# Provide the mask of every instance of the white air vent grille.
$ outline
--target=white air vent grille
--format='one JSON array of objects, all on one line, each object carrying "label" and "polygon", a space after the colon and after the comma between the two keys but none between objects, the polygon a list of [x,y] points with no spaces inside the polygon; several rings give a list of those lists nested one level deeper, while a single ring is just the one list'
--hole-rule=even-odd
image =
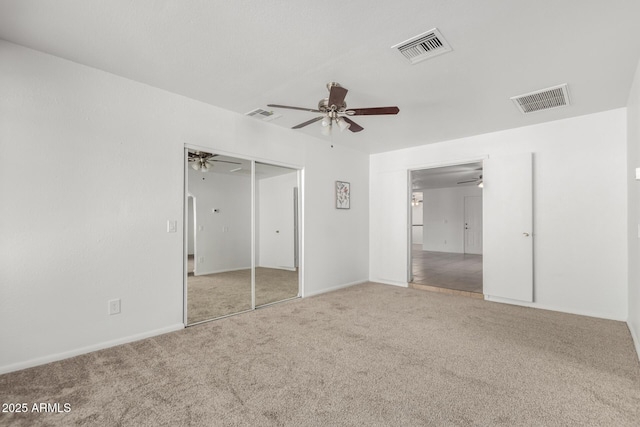
[{"label": "white air vent grille", "polygon": [[412,64],[414,64],[441,54],[451,51],[452,49],[437,28],[436,28],[391,47],[392,49],[396,49]]},{"label": "white air vent grille", "polygon": [[567,84],[564,84],[514,97],[510,98],[523,114],[566,106],[570,104],[568,89]]},{"label": "white air vent grille", "polygon": [[269,121],[273,120],[282,116],[281,114],[277,114],[272,111],[264,110],[260,108],[251,111],[245,114],[248,116],[252,116],[261,119],[265,121]]}]

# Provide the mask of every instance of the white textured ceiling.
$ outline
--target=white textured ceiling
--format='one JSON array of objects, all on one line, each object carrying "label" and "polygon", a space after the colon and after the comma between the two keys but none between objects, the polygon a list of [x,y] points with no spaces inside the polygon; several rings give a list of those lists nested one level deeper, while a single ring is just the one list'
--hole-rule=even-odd
[{"label": "white textured ceiling", "polygon": [[[336,80],[349,90],[346,100],[351,108],[397,105],[401,112],[396,116],[358,117],[356,121],[366,129],[360,133],[334,132],[333,142],[372,153],[539,123],[625,106],[633,75],[640,53],[640,0],[548,0],[526,1],[489,0],[303,1],[59,0],[0,0],[0,38],[176,93],[242,114],[270,103],[316,108],[318,100],[326,96],[325,83]],[[437,26],[454,51],[411,66],[389,47]],[[568,83],[573,104],[566,108],[522,115],[508,98],[562,83]],[[284,115],[269,124],[289,127],[313,117],[313,113],[279,110]],[[323,139],[318,122],[298,131]]]}]

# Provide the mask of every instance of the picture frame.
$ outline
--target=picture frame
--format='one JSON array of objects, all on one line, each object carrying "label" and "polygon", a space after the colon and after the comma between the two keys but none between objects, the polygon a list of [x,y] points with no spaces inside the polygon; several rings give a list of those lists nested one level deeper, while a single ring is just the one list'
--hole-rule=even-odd
[{"label": "picture frame", "polygon": [[335,181],[335,197],[336,209],[350,209],[350,183],[342,181]]}]

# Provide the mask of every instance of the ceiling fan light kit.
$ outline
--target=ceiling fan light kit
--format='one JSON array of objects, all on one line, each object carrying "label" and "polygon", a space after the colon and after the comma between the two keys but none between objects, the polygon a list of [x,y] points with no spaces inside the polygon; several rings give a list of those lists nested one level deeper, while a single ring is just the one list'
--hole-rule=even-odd
[{"label": "ceiling fan light kit", "polygon": [[351,124],[346,122],[342,117],[339,117],[335,120],[337,124],[341,131],[343,131],[350,128]]},{"label": "ceiling fan light kit", "polygon": [[329,92],[329,96],[320,100],[317,109],[290,106],[275,104],[268,104],[269,107],[290,109],[317,113],[321,113],[322,115],[292,127],[292,129],[299,129],[313,123],[320,121],[322,126],[321,133],[330,137],[334,123],[342,132],[348,129],[352,132],[361,132],[364,128],[349,118],[353,116],[368,115],[393,115],[398,114],[399,110],[398,106],[348,109],[345,100],[348,90],[335,82],[331,82],[326,85]]},{"label": "ceiling fan light kit", "polygon": [[209,168],[209,166],[205,163],[207,162],[193,162],[192,164],[192,168],[197,171],[206,172],[208,172]]}]

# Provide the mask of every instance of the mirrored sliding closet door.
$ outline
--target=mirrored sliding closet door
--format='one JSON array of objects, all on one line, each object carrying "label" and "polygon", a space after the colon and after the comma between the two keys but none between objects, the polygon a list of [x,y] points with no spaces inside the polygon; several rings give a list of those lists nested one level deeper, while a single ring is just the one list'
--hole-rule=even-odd
[{"label": "mirrored sliding closet door", "polygon": [[256,307],[297,297],[299,293],[298,254],[298,224],[299,220],[298,209],[298,170],[284,167],[255,162],[255,171],[255,303]]},{"label": "mirrored sliding closet door", "polygon": [[252,309],[252,229],[251,225],[252,197],[251,161],[194,150],[186,150],[186,234],[187,271],[186,288],[186,323],[189,325]]}]

